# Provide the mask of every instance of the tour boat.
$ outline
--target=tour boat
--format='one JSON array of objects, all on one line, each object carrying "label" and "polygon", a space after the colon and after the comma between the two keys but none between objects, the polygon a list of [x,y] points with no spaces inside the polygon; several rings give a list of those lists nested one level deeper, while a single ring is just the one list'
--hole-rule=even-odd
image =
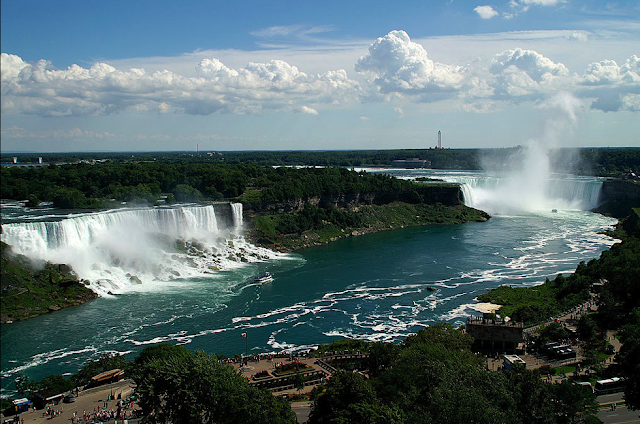
[{"label": "tour boat", "polygon": [[259,283],[264,283],[268,282],[273,281],[273,277],[269,272],[265,272],[265,274],[258,276],[257,276],[254,278],[254,282]]}]

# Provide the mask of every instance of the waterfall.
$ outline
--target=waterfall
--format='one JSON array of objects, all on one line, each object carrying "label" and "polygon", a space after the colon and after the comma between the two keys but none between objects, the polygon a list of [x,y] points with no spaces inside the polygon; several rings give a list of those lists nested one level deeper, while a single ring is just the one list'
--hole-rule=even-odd
[{"label": "waterfall", "polygon": [[233,224],[235,228],[241,228],[243,224],[243,210],[242,203],[233,203],[231,204],[232,212]]},{"label": "waterfall", "polygon": [[214,206],[184,205],[173,207],[118,210],[53,217],[57,220],[3,224],[1,240],[10,245],[15,253],[28,257],[35,263],[45,261],[70,265],[80,278],[89,281],[89,287],[101,295],[120,292],[134,285],[192,277],[240,266],[244,263],[260,261],[274,256],[273,252],[255,246],[249,243],[240,235],[242,227],[242,204],[233,204],[233,228],[218,228]]},{"label": "waterfall", "polygon": [[555,209],[568,209],[589,210],[598,206],[599,197],[602,186],[602,180],[592,177],[581,177],[569,175],[560,176],[554,175],[548,179],[530,182],[525,180],[515,180],[506,176],[477,175],[454,176],[447,178],[448,182],[460,182],[465,204],[477,208],[484,210],[492,214],[518,214],[523,212],[548,211]]}]

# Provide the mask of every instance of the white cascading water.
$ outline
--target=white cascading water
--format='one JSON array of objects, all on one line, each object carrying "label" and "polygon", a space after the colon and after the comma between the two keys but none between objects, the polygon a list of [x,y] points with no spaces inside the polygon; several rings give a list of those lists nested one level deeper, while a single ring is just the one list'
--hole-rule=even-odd
[{"label": "white cascading water", "polygon": [[89,281],[89,287],[101,295],[121,292],[134,285],[194,277],[240,266],[245,262],[256,262],[276,256],[274,252],[250,244],[240,235],[242,227],[242,203],[231,204],[233,225],[228,228],[219,228],[214,206],[183,206],[129,210],[116,210],[94,213],[70,215],[58,221],[3,224],[2,240],[11,246],[13,251],[34,260],[70,265],[80,278]]},{"label": "white cascading water", "polygon": [[549,212],[553,210],[570,209],[588,210],[596,207],[602,183],[601,181],[588,181],[575,176],[559,176],[551,173],[551,155],[556,158],[556,163],[569,164],[580,157],[574,157],[572,152],[557,148],[563,140],[572,134],[577,122],[577,113],[581,107],[581,102],[570,94],[561,92],[542,103],[540,107],[549,111],[548,118],[541,124],[541,134],[530,140],[510,157],[504,159],[498,154],[495,158],[490,155],[480,158],[488,175],[480,180],[461,181],[466,204],[493,214],[504,215],[517,215],[529,213]]},{"label": "white cascading water", "polygon": [[448,180],[461,183],[465,205],[487,211],[491,214],[499,214],[503,215],[538,212],[548,212],[553,209],[582,210],[589,210],[597,207],[602,186],[602,182],[591,178],[582,178],[574,176],[551,176],[539,186],[539,191],[529,189],[527,185],[511,179],[507,175],[499,177],[480,176],[476,175],[448,178]]},{"label": "white cascading water", "polygon": [[233,223],[235,229],[239,229],[242,228],[243,224],[243,213],[242,204],[240,203],[232,203],[231,206]]}]

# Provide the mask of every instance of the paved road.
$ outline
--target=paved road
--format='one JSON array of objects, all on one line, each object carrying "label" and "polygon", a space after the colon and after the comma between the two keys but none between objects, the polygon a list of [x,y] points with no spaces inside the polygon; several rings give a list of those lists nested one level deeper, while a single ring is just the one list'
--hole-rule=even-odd
[{"label": "paved road", "polygon": [[[640,423],[640,416],[639,418],[640,411],[631,411],[622,406],[618,406],[615,411],[609,408],[599,411],[597,417],[606,424],[615,424]],[[623,400],[623,393],[614,393],[616,394],[602,395],[597,397],[598,403],[602,405],[609,405],[613,403],[621,403]]]},{"label": "paved road", "polygon": [[603,423],[608,424],[629,424],[633,423],[636,424],[640,423],[640,417],[639,415],[640,411],[631,411],[624,407],[619,407],[614,411],[606,410],[598,412],[597,416]]}]

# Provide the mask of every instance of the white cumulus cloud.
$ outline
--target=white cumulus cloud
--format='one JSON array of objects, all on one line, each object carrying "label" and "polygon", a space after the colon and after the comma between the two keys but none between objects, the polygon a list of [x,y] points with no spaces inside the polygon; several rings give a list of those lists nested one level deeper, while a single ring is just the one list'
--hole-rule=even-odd
[{"label": "white cumulus cloud", "polygon": [[97,63],[87,69],[74,64],[65,70],[53,69],[49,62],[42,60],[34,65],[26,63],[18,56],[2,53],[1,59],[2,75],[2,113],[21,113],[51,116],[70,115],[95,115],[119,112],[126,109],[149,110],[165,113],[170,111],[199,115],[206,115],[217,112],[228,113],[260,113],[265,110],[303,110],[310,103],[325,103],[336,104],[356,98],[360,86],[354,81],[349,79],[344,69],[313,75],[302,72],[297,68],[283,61],[273,60],[266,63],[250,63],[243,68],[231,69],[215,58],[202,60],[196,67],[197,77],[188,77],[166,70],[149,73],[143,69],[135,68],[119,70],[105,63]]},{"label": "white cumulus cloud", "polygon": [[486,5],[482,5],[484,6],[478,6],[473,10],[483,19],[490,19],[498,15],[498,13],[492,6]]},{"label": "white cumulus cloud", "polygon": [[494,56],[491,66],[489,71],[496,76],[496,89],[498,93],[510,96],[523,96],[551,90],[556,90],[561,82],[568,82],[569,72],[566,66],[561,63],[557,63],[537,52],[532,50],[519,49],[507,50]]},{"label": "white cumulus cloud", "polygon": [[406,32],[402,31],[392,31],[386,35],[377,39],[370,47],[367,55],[360,57],[355,66],[356,71],[366,74],[381,93],[432,94],[455,91],[462,87],[465,77],[463,67],[438,63],[428,58],[427,52],[422,45],[411,41]]}]

